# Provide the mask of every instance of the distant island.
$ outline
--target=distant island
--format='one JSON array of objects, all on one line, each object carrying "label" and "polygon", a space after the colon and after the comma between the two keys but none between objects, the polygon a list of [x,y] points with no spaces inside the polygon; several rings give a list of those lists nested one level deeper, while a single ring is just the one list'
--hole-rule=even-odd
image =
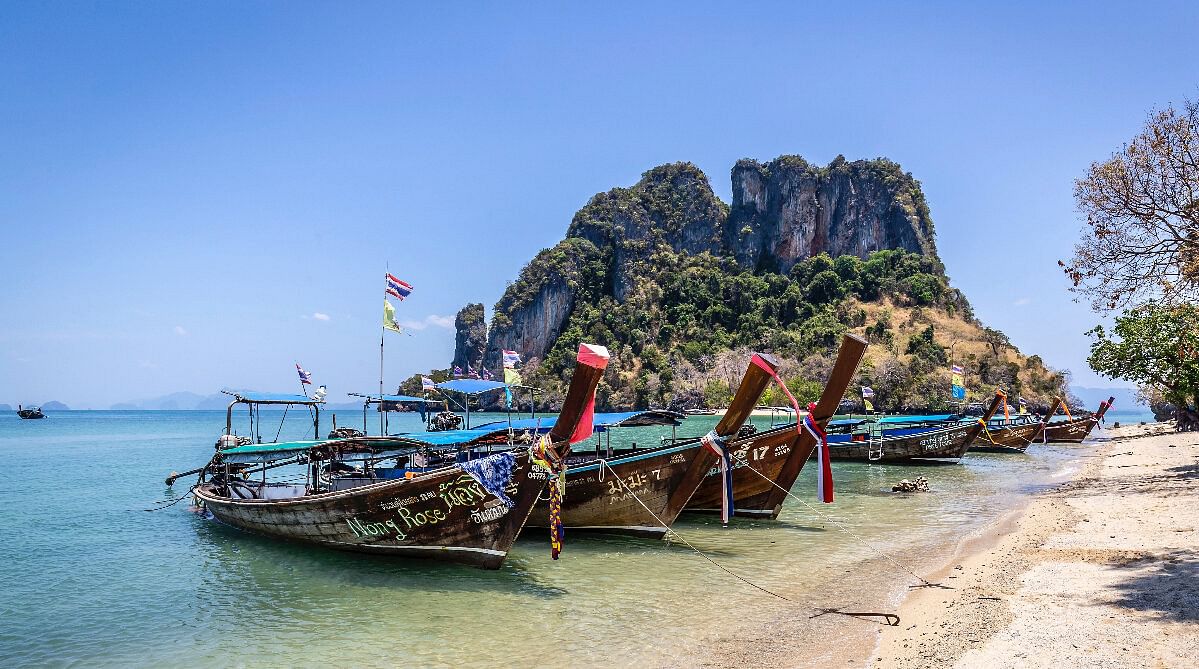
[{"label": "distant island", "polygon": [[[152,398],[120,402],[110,406],[108,410],[121,411],[158,411],[225,410],[232,400],[232,396],[222,393],[203,395],[187,391],[182,391]],[[361,410],[362,404],[358,402],[348,403],[326,403],[323,410]]]},{"label": "distant island", "polygon": [[14,411],[13,407],[7,404],[0,404],[0,411],[7,412],[9,412]]},{"label": "distant island", "polygon": [[58,401],[49,401],[40,405],[40,408],[44,411],[68,411],[71,409],[65,404]]}]

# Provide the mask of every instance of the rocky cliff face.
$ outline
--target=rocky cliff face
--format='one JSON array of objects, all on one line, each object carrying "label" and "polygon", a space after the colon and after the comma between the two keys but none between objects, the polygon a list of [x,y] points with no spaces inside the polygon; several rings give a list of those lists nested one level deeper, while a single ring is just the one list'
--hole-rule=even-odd
[{"label": "rocky cliff face", "polygon": [[[918,182],[886,159],[849,162],[840,156],[826,167],[814,167],[798,156],[784,156],[767,163],[742,159],[732,170],[733,202],[730,208],[715,195],[705,174],[691,163],[675,163],[650,169],[636,185],[597,194],[574,217],[563,242],[538,254],[497,303],[482,364],[498,372],[502,348],[520,351],[526,360],[543,358],[566,328],[577,302],[595,303],[607,297],[623,304],[654,269],[656,252],[732,258],[744,269],[785,273],[798,262],[817,254],[866,256],[880,249],[901,249],[936,258],[932,222]],[[475,363],[483,308],[478,306],[479,322],[471,321],[466,335],[461,312],[455,364]]]},{"label": "rocky cliff face", "polygon": [[517,281],[510,286],[497,304],[483,362],[486,367],[496,373],[502,367],[501,354],[504,349],[518,351],[526,361],[543,357],[562,331],[581,291],[594,295],[597,280],[602,281],[605,264],[595,244],[585,239],[571,238],[539,253],[522,271]]},{"label": "rocky cliff face", "polygon": [[848,162],[839,157],[826,168],[816,168],[797,156],[785,156],[765,164],[752,160],[740,160],[732,170],[733,202],[725,236],[726,246],[742,266],[786,272],[798,261],[826,252],[831,256],[850,255],[865,259],[872,252],[885,249],[900,249],[935,257],[933,226],[918,182],[895,164],[885,160]]},{"label": "rocky cliff face", "polygon": [[487,328],[483,305],[479,303],[468,304],[459,311],[455,318],[456,336],[454,357],[450,367],[458,367],[464,371],[469,368],[479,372],[481,368],[487,337]]}]

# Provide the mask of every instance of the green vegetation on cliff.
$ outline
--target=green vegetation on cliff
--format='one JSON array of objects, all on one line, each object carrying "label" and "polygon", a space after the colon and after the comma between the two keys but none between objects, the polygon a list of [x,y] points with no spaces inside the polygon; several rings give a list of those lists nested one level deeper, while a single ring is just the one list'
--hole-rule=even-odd
[{"label": "green vegetation on cliff", "polygon": [[[858,380],[874,388],[878,407],[887,410],[948,408],[950,348],[966,372],[973,399],[989,395],[997,384],[1038,404],[1063,391],[1064,377],[1044,367],[1038,357],[1023,358],[998,331],[981,328],[962,292],[950,286],[932,240],[933,224],[918,182],[889,160],[846,162],[842,157],[821,169],[796,156],[785,156],[770,162],[740,161],[733,169],[734,203],[728,207],[715,196],[704,173],[688,162],[650,169],[635,186],[600,193],[575,215],[564,241],[536,255],[495,306],[484,364],[498,372],[500,349],[516,349],[526,356],[525,381],[545,389],[551,406],[564,391],[579,341],[608,345],[613,357],[597,395],[603,408],[666,406],[682,398],[688,404],[723,404],[739,381],[750,350],[772,352],[784,362],[784,377],[802,401],[816,398],[842,334],[852,330],[873,343]],[[765,401],[779,403],[772,391]]]}]

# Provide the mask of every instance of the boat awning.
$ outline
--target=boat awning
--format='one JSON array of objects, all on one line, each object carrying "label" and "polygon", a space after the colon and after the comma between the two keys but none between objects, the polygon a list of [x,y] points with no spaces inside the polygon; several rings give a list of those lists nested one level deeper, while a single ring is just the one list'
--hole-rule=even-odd
[{"label": "boat awning", "polygon": [[403,438],[417,444],[436,447],[465,446],[473,445],[481,442],[489,437],[506,432],[506,422],[502,428],[488,429],[452,430],[432,432],[410,433],[402,435]]},{"label": "boat awning", "polygon": [[[596,432],[602,432],[612,428],[669,425],[678,426],[686,416],[675,412],[661,410],[646,410],[642,411],[611,413],[594,413],[593,425]],[[552,429],[556,423],[556,417],[546,417],[537,419],[521,419],[510,421],[496,421],[483,424],[471,429],[471,431],[490,431],[505,430],[509,428],[520,431],[537,429],[542,432]]]},{"label": "boat awning", "polygon": [[902,423],[931,422],[942,422],[956,419],[957,414],[943,414],[939,415],[923,415],[901,416],[891,416],[880,418],[878,422],[887,424]]},{"label": "boat awning", "polygon": [[504,382],[476,379],[455,379],[437,384],[435,387],[441,390],[445,390],[472,395],[495,390],[508,387]]},{"label": "boat awning", "polygon": [[316,405],[323,404],[325,400],[319,400],[298,394],[274,393],[247,391],[239,391],[221,390],[225,394],[233,396],[237,402],[260,404],[283,404]]},{"label": "boat awning", "polygon": [[221,461],[235,463],[248,463],[284,459],[309,452],[313,447],[327,443],[328,440],[282,442],[263,444],[253,444],[235,447],[220,452]]},{"label": "boat awning", "polygon": [[261,463],[282,460],[319,450],[345,453],[400,454],[420,448],[424,444],[401,436],[402,437],[362,437],[342,439],[299,441],[244,445],[221,451],[219,455],[222,461],[232,463]]},{"label": "boat awning", "polygon": [[377,402],[381,401],[388,402],[434,403],[440,404],[445,400],[441,399],[429,399],[411,396],[401,395],[380,395],[376,394],[372,395],[351,393],[352,396],[361,397],[370,402]]}]

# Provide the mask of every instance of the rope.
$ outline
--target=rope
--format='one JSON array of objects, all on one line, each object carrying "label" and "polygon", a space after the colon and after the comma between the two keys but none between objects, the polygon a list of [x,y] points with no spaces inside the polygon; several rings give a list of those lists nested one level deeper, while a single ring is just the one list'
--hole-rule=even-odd
[{"label": "rope", "polygon": [[616,472],[612,469],[605,459],[599,459],[601,469],[608,468],[612,473],[614,478],[639,505],[660,525],[667,530],[668,535],[673,537],[682,543],[716,567],[740,581],[760,591],[787,602],[795,603],[793,600],[754,583],[732,571],[719,563],[689,542],[665,523],[630,489]]},{"label": "rope", "polygon": [[794,499],[825,521],[833,525],[900,569],[920,581],[921,585],[916,587],[935,587],[951,589],[947,586],[930,582],[917,574],[912,570],[900,563],[890,555],[875,546],[851,530],[842,523],[829,516],[764,475],[756,469],[749,465],[748,461],[733,454],[745,467],[765,480],[773,486],[784,492],[788,496]]},{"label": "rope", "polygon": [[199,485],[193,485],[189,490],[177,499],[170,502],[170,503],[159,502],[155,504],[164,504],[155,508],[151,508],[143,509],[143,511],[152,512],[162,510],[170,507],[188,498],[188,497],[195,489]]},{"label": "rope", "polygon": [[273,442],[277,443],[281,433],[281,429],[285,421],[290,405],[285,405],[285,407],[282,418],[277,430],[276,436]]}]

